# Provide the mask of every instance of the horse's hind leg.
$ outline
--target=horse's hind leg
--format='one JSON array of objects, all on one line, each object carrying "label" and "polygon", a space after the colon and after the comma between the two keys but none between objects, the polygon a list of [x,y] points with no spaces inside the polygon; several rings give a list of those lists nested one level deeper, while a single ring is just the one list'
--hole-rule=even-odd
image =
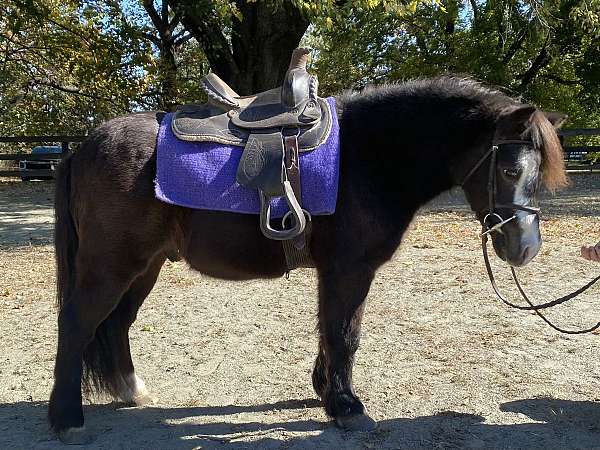
[{"label": "horse's hind leg", "polygon": [[[59,313],[58,346],[55,369],[55,383],[50,397],[49,412],[50,425],[58,433],[61,440],[67,443],[85,443],[91,439],[83,430],[83,417],[81,388],[83,372],[82,360],[85,362],[86,378],[91,387],[114,394],[123,387],[120,366],[122,359],[130,358],[129,351],[124,352],[119,347],[119,331],[128,328],[122,326],[117,314],[123,311],[116,309],[123,298],[133,311],[132,302],[139,301],[141,295],[131,296],[130,289],[134,286],[135,280],[149,270],[156,256],[149,253],[144,259],[142,252],[135,259],[128,256],[135,247],[130,241],[108,246],[111,250],[100,250],[94,245],[94,251],[89,251],[84,240],[78,250],[74,284]],[[133,321],[134,314],[125,318],[123,325]]]},{"label": "horse's hind leg", "polygon": [[350,430],[365,431],[375,428],[375,422],[367,416],[364,406],[355,393],[352,382],[352,372],[355,352],[358,348],[360,329],[365,299],[375,272],[368,266],[358,264],[354,266],[320,275],[319,290],[319,327],[320,333],[319,352],[313,373],[313,385],[318,395],[322,398],[327,414],[335,419],[337,425]]},{"label": "horse's hind leg", "polygon": [[111,355],[114,367],[112,373],[114,396],[125,402],[138,406],[154,402],[155,400],[148,391],[144,382],[135,372],[130,350],[129,329],[136,319],[138,310],[154,286],[166,257],[160,253],[153,261],[145,273],[136,278],[115,309],[100,327],[105,329],[99,332],[112,340]]}]

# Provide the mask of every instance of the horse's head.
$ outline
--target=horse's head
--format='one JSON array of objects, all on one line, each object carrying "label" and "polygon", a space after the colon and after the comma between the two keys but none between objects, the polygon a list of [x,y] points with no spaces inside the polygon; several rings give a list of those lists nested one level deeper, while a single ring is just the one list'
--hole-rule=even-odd
[{"label": "horse's head", "polygon": [[566,185],[567,181],[564,168],[562,148],[556,130],[564,121],[567,116],[557,113],[545,113],[530,105],[517,105],[504,110],[498,115],[491,143],[486,144],[487,148],[480,148],[470,170],[463,181],[463,188],[471,206],[491,238],[497,255],[513,266],[522,266],[528,263],[538,252],[541,245],[538,211],[535,207],[537,190],[542,183],[551,190]]}]

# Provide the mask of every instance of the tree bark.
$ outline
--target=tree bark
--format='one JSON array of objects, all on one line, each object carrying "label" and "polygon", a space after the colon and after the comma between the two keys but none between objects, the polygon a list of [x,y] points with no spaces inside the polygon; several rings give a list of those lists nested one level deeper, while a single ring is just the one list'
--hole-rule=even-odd
[{"label": "tree bark", "polygon": [[237,0],[237,4],[243,16],[243,21],[234,20],[232,39],[232,48],[238,71],[232,78],[235,86],[244,94],[248,94],[261,91],[275,87],[281,84],[288,66],[292,52],[299,44],[310,22],[301,13],[291,2],[284,2],[279,8],[275,9],[266,2],[247,2],[243,0]]},{"label": "tree bark", "polygon": [[201,45],[213,71],[241,95],[246,95],[276,87],[282,82],[293,49],[297,47],[310,22],[291,2],[287,1],[276,7],[268,2],[248,2],[244,0],[236,0],[236,4],[242,16],[241,20],[234,18],[230,39],[223,33],[222,24],[205,8],[200,10],[186,0],[172,0],[177,7],[177,12],[182,15],[182,23]]}]

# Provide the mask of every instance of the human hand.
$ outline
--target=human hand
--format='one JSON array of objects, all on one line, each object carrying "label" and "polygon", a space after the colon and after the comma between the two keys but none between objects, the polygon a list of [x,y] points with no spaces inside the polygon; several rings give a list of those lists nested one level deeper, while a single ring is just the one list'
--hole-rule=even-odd
[{"label": "human hand", "polygon": [[599,242],[594,246],[582,246],[581,249],[581,256],[586,259],[592,261],[600,262],[600,242]]}]

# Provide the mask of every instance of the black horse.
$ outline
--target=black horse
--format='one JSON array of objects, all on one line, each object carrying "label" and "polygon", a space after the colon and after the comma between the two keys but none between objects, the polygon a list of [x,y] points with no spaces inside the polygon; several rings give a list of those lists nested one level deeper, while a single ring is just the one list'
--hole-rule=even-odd
[{"label": "black horse", "polygon": [[[352,385],[353,358],[358,347],[364,300],[378,268],[392,257],[417,209],[435,196],[465,182],[462,188],[481,222],[488,212],[488,177],[495,175],[495,199],[503,204],[500,216],[516,216],[492,236],[497,254],[512,265],[524,265],[535,256],[541,243],[537,217],[518,207],[530,205],[541,182],[551,189],[566,183],[561,147],[555,130],[565,116],[543,112],[466,78],[442,77],[366,89],[360,93],[348,93],[337,98],[341,146],[340,181],[337,208],[334,215],[314,217],[310,248],[318,271],[319,289],[318,322],[320,341],[311,382],[329,415],[344,429],[370,429],[374,427]],[[56,186],[56,247],[59,314],[59,331],[54,383],[49,406],[49,423],[63,441],[73,443],[85,441],[81,383],[127,402],[142,404],[151,399],[143,381],[135,374],[130,352],[128,332],[142,303],[152,289],[167,255],[179,254],[198,272],[228,280],[281,277],[287,269],[281,243],[262,236],[256,216],[188,209],[162,203],[154,197],[153,183],[156,165],[155,145],[158,127],[164,112],[134,114],[112,120],[94,130],[78,151],[61,165]],[[485,161],[491,147],[497,144],[501,149],[491,171]]]}]

